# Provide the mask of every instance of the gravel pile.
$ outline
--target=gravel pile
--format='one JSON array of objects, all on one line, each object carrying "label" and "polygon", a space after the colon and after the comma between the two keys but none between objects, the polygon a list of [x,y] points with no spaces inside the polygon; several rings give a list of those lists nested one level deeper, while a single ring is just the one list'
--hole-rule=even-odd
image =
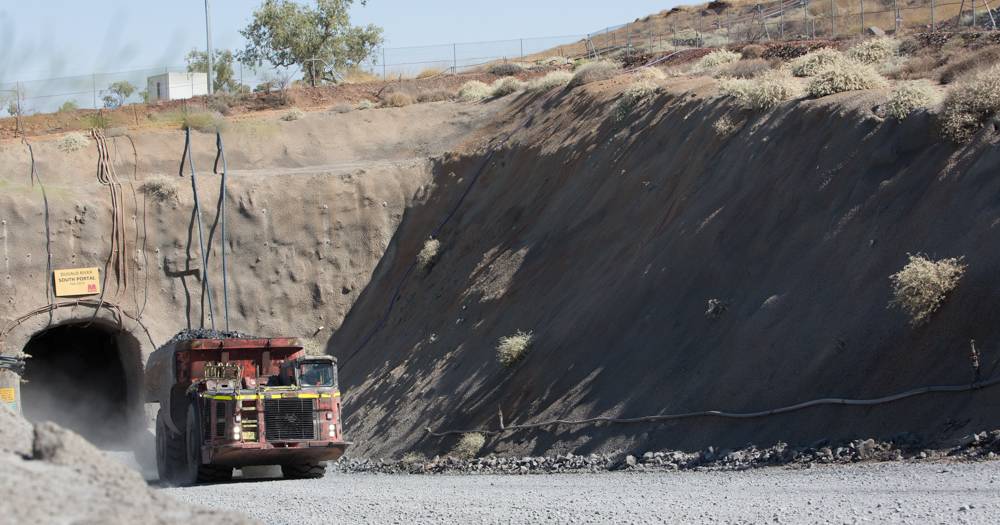
[{"label": "gravel pile", "polygon": [[227,331],[207,329],[189,329],[183,330],[174,335],[166,344],[199,339],[258,339],[259,337],[246,333],[237,331]]},{"label": "gravel pile", "polygon": [[711,447],[695,452],[667,451],[652,451],[639,454],[616,454],[564,455],[533,457],[509,457],[491,456],[469,459],[462,459],[450,456],[425,460],[343,459],[332,466],[341,473],[420,474],[543,474],[624,470],[742,470],[762,467],[788,465],[839,464],[951,458],[960,460],[995,459],[1000,455],[1000,429],[968,435],[955,446],[947,449],[925,447],[919,436],[909,433],[901,434],[888,441],[869,439],[838,443],[820,442],[808,447],[792,447],[782,442],[764,449],[751,446],[735,450],[719,450]]},{"label": "gravel pile", "polygon": [[161,492],[152,490],[138,473],[101,452],[80,436],[51,422],[32,425],[5,406],[0,405],[0,495],[0,523],[71,523],[146,524],[179,525],[202,521],[227,525],[241,525],[255,522],[239,514],[223,510],[215,511],[178,502]]}]

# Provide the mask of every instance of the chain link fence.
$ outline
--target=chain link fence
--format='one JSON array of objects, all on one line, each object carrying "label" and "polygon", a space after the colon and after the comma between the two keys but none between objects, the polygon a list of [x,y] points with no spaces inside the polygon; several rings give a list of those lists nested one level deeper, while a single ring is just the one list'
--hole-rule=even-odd
[{"label": "chain link fence", "polygon": [[[819,38],[828,39],[898,31],[995,30],[1000,19],[1000,0],[778,0],[771,2],[734,6],[724,1],[715,1],[702,8],[683,7],[626,24],[610,27],[585,35],[570,35],[408,47],[383,47],[376,50],[362,69],[372,76],[388,79],[466,72],[496,61],[515,61],[537,62],[556,56],[573,58],[609,56],[624,50],[655,53],[681,47],[713,47],[740,43]],[[0,111],[9,115],[51,112],[62,108],[102,108],[114,82],[127,81],[137,89],[124,103],[141,102],[150,76],[174,72],[186,72],[186,65],[172,65],[152,68],[33,80],[0,82]],[[251,68],[235,63],[234,79],[245,91],[266,83],[282,85],[302,77],[300,68]]]}]

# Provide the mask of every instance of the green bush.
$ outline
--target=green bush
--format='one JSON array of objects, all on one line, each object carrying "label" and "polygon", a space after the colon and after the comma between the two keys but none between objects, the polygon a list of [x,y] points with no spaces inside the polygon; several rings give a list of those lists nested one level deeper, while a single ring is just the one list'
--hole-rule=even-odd
[{"label": "green bush", "polygon": [[892,284],[893,298],[890,302],[890,306],[898,307],[910,315],[912,325],[916,326],[924,323],[943,303],[947,295],[957,286],[967,267],[962,258],[951,258],[934,261],[922,255],[909,255],[909,262],[903,269],[889,277]]},{"label": "green bush", "polygon": [[468,433],[463,435],[451,452],[453,456],[463,459],[470,459],[475,458],[485,444],[485,435],[478,433]]},{"label": "green bush", "polygon": [[294,121],[302,119],[305,115],[304,111],[298,108],[293,107],[282,116],[280,120],[289,121]]},{"label": "green bush", "polygon": [[78,151],[87,147],[90,143],[88,137],[82,133],[78,132],[72,132],[66,134],[63,138],[58,141],[57,146],[59,150],[68,153]]}]

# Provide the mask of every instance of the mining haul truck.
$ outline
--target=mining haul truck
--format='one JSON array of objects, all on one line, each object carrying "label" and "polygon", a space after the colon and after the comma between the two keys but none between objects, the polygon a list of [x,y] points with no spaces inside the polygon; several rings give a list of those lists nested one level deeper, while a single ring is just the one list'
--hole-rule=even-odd
[{"label": "mining haul truck", "polygon": [[336,363],[331,356],[307,356],[299,340],[291,338],[247,339],[221,338],[183,340],[169,343],[154,353],[147,368],[147,379],[160,404],[155,429],[157,466],[160,479],[176,485],[231,480],[234,468],[247,466],[280,465],[285,478],[317,478],[325,475],[326,461],[340,458],[349,444],[343,440]]}]

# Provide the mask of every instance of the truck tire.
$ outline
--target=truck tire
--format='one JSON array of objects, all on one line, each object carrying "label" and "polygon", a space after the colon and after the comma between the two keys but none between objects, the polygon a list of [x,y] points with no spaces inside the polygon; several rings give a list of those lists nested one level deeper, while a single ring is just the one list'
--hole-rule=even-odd
[{"label": "truck tire", "polygon": [[176,467],[172,481],[175,485],[182,486],[194,485],[198,480],[198,476],[201,465],[201,453],[202,435],[198,408],[196,399],[192,399],[188,406],[183,435],[183,439],[176,440],[182,443],[182,456]]},{"label": "truck tire", "polygon": [[157,414],[156,427],[156,456],[158,476],[161,482],[175,484],[177,472],[183,462],[184,450],[183,436],[172,432],[167,426],[161,409]]},{"label": "truck tire", "polygon": [[282,475],[287,479],[315,479],[322,478],[326,472],[326,462],[320,463],[308,463],[281,465]]}]

